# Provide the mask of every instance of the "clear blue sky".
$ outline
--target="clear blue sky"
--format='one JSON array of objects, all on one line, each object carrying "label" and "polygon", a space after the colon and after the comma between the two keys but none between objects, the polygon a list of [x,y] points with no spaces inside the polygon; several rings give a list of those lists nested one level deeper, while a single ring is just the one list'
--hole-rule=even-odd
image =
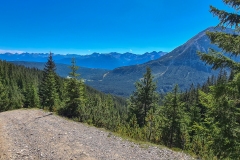
[{"label": "clear blue sky", "polygon": [[130,52],[140,54],[153,51],[170,51],[182,44],[199,32],[207,28],[218,24],[218,19],[209,12],[209,6],[213,5],[219,8],[224,9],[229,8],[220,0],[22,0],[0,0],[0,52],[8,51],[39,52],[46,53],[51,51],[57,54],[89,54],[95,52],[104,53],[117,51],[121,53]]}]

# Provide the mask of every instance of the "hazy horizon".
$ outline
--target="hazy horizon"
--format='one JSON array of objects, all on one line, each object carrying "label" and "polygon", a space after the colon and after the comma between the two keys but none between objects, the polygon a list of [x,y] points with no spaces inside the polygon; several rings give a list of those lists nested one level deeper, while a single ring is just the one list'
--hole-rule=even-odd
[{"label": "hazy horizon", "polygon": [[221,9],[230,9],[220,1],[211,0],[205,1],[190,0],[180,1],[175,0],[171,1],[164,0],[142,1],[134,0],[130,1],[124,0],[108,1],[85,1],[81,0],[61,1],[49,0],[35,1],[27,0],[23,2],[12,0],[2,2],[0,13],[0,20],[2,24],[0,27],[0,52],[16,52],[20,53],[24,52],[33,53],[48,53],[51,51],[56,54],[81,54],[83,55],[95,53],[105,53],[114,52],[123,53],[130,52],[136,54],[143,54],[147,52],[158,51],[169,52],[181,45],[198,33],[207,28],[218,24],[218,19],[209,12],[209,5],[215,6]]}]

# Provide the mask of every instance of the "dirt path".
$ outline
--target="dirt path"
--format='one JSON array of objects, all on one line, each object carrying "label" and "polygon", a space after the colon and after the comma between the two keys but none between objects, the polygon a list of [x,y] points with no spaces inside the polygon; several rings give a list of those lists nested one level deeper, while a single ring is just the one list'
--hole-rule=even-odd
[{"label": "dirt path", "polygon": [[144,148],[131,142],[123,140],[122,139],[111,134],[109,132],[103,131],[94,127],[90,127],[80,123],[70,121],[50,113],[35,109],[29,110],[17,110],[0,113],[0,159],[14,159],[18,160],[25,159],[51,159],[68,160],[72,159],[85,160],[92,160],[97,159],[106,160],[114,159],[118,160],[125,159],[127,160],[132,159],[175,159],[179,160],[184,159],[191,159],[191,158],[182,153],[178,153],[167,149],[160,149],[156,147],[152,147]]},{"label": "dirt path", "polygon": [[0,160],[2,160],[9,159],[10,155],[8,151],[8,146],[7,139],[8,135],[7,137],[6,132],[3,132],[2,122],[0,120]]}]

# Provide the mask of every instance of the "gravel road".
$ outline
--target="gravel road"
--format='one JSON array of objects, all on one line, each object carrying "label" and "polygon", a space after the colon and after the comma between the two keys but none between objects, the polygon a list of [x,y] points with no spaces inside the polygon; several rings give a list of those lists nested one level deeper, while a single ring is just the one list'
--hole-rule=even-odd
[{"label": "gravel road", "polygon": [[168,160],[172,159],[181,160],[190,159],[192,158],[183,153],[175,152],[165,148],[159,148],[152,146],[148,147],[144,147],[122,139],[122,138],[115,136],[109,132],[93,127],[88,126],[84,124],[71,121],[52,114],[52,113],[36,109],[29,109],[23,110],[19,110],[9,111],[0,113],[0,158],[5,160],[10,159],[19,160],[24,159],[69,160],[115,160],[129,160],[133,159],[154,160]]}]

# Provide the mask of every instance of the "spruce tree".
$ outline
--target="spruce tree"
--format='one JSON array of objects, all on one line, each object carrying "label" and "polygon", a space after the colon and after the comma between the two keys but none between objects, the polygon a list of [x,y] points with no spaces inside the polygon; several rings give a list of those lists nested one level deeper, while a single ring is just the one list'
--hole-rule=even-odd
[{"label": "spruce tree", "polygon": [[174,147],[183,148],[184,146],[183,137],[187,129],[185,126],[189,120],[189,118],[184,112],[184,103],[180,101],[180,95],[178,86],[176,85],[171,92],[166,95],[164,99],[163,105],[161,109],[161,115],[163,118],[162,131],[163,131],[162,135],[162,139],[165,144],[170,147]]},{"label": "spruce tree", "polygon": [[0,112],[3,111],[7,110],[8,106],[8,95],[7,91],[6,86],[5,87],[1,81],[1,78],[0,80]]},{"label": "spruce tree", "polygon": [[36,85],[30,84],[29,84],[26,89],[26,91],[24,95],[25,97],[24,107],[26,108],[39,107],[39,97],[37,93],[37,90]]},{"label": "spruce tree", "polygon": [[230,27],[235,31],[231,33],[219,32],[207,32],[207,34],[213,44],[217,45],[218,47],[222,49],[222,52],[217,52],[211,48],[208,53],[198,53],[201,59],[207,63],[213,66],[213,69],[228,68],[232,70],[231,81],[228,82],[226,75],[221,73],[216,84],[210,88],[210,92],[206,96],[201,98],[201,102],[207,102],[206,105],[208,109],[205,120],[208,125],[206,128],[211,128],[211,132],[209,132],[210,142],[211,142],[208,146],[211,151],[216,155],[218,159],[238,159],[240,155],[240,121],[239,123],[240,109],[239,101],[240,95],[240,80],[240,75],[236,73],[240,72],[240,63],[235,61],[232,57],[240,55],[240,15],[238,14],[240,9],[240,0],[223,0],[223,2],[231,7],[235,10],[235,13],[230,13],[223,10],[220,10],[212,6],[210,8],[212,13],[219,18],[220,22],[217,27],[221,27],[223,29]]},{"label": "spruce tree", "polygon": [[56,108],[59,103],[59,101],[58,88],[59,88],[57,84],[58,77],[55,71],[57,69],[53,60],[52,53],[50,52],[47,63],[46,62],[45,67],[43,73],[43,78],[40,87],[39,92],[40,100],[42,107],[48,107],[50,111],[54,111],[53,110],[55,106]]},{"label": "spruce tree", "polygon": [[[238,14],[240,9],[240,1],[238,0],[223,0],[224,3],[231,6],[235,11],[235,13],[229,13],[223,10],[220,10],[212,6],[210,6],[210,12],[214,14],[213,15],[218,17],[220,21],[220,22],[217,27],[222,27],[220,28],[224,29],[229,26],[234,29],[234,33],[217,32],[208,32],[206,33],[210,39],[212,43],[216,45],[223,50],[223,53],[221,52],[216,52],[215,50],[211,49],[210,49],[208,54],[204,53],[198,53],[201,59],[207,63],[208,64],[213,65],[213,69],[215,69],[227,67],[233,70],[235,70],[239,71],[240,69],[240,63],[234,61],[233,58],[235,56],[239,56],[240,52],[240,26],[239,28],[240,20],[240,15]],[[229,54],[231,56],[226,56],[222,53]]]},{"label": "spruce tree", "polygon": [[70,65],[71,71],[69,74],[70,78],[67,80],[66,89],[66,109],[65,114],[69,117],[78,117],[80,121],[82,121],[82,117],[84,113],[84,108],[86,99],[85,98],[85,88],[83,82],[80,80],[78,80],[79,74],[77,74],[77,71],[79,67],[77,66],[76,65],[75,59],[73,58],[71,63],[72,63],[71,67]]},{"label": "spruce tree", "polygon": [[160,136],[162,132],[160,125],[161,125],[162,117],[160,115],[160,111],[159,107],[155,110],[157,111],[153,111],[153,109],[151,109],[149,110],[147,115],[145,119],[146,120],[146,124],[144,129],[142,129],[146,132],[144,133],[145,135],[145,139],[149,140],[147,141],[158,143],[160,140],[161,136]]},{"label": "spruce tree", "polygon": [[145,119],[149,110],[150,110],[152,107],[153,111],[158,103],[158,95],[156,91],[156,89],[157,87],[155,82],[153,82],[153,78],[154,78],[152,75],[151,70],[148,66],[146,70],[146,72],[140,82],[136,82],[135,87],[136,87],[136,91],[134,91],[130,98],[129,102],[130,118],[132,115],[136,115],[137,121],[139,126],[142,127],[145,125]]}]

